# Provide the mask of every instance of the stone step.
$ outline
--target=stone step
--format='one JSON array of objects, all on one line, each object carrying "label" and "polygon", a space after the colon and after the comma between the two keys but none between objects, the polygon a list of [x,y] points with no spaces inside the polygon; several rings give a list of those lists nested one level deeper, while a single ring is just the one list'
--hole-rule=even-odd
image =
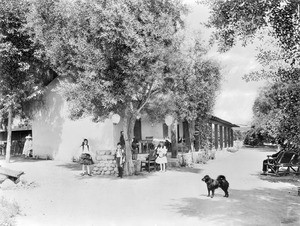
[{"label": "stone step", "polygon": [[167,162],[167,166],[170,167],[180,167],[179,160],[176,158],[170,158],[168,155]]}]

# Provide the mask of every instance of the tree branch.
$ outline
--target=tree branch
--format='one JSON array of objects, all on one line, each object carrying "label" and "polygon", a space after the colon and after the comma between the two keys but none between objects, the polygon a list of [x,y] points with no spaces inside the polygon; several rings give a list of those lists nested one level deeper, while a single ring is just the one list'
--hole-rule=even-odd
[{"label": "tree branch", "polygon": [[143,104],[139,107],[137,112],[140,112],[143,108],[148,102],[151,96],[154,94],[158,93],[160,90],[161,89],[157,89],[153,90],[152,91],[151,93],[152,86],[151,84],[151,87],[145,100],[144,103],[141,103]]}]

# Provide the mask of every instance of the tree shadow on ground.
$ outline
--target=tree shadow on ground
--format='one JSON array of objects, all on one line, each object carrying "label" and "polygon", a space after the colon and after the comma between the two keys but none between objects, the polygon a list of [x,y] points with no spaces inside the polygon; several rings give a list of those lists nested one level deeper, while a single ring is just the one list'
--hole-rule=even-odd
[{"label": "tree shadow on ground", "polygon": [[202,172],[204,170],[199,168],[182,167],[181,167],[174,167],[166,169],[170,171],[183,172],[194,173],[198,174]]},{"label": "tree shadow on ground", "polygon": [[117,173],[116,175],[97,175],[93,174],[92,176],[84,175],[85,176],[78,175],[78,179],[102,179],[117,180],[138,180],[145,179],[151,177],[156,176],[156,175],[149,173],[151,174],[145,173],[141,173],[141,174],[129,176],[123,176],[123,178],[121,178],[117,177]]},{"label": "tree shadow on ground", "polygon": [[174,200],[173,209],[184,216],[195,217],[207,224],[220,225],[300,225],[300,199],[297,195],[297,189],[288,188],[290,189],[263,189],[241,190],[231,189],[229,198],[222,197],[223,195],[222,190],[218,189],[214,198],[206,197],[206,194],[202,194],[198,197],[192,198],[186,198],[178,200]]},{"label": "tree shadow on ground", "polygon": [[277,147],[268,147],[260,146],[258,147],[244,147],[246,150],[253,149],[253,151],[262,152],[277,152]]},{"label": "tree shadow on ground", "polygon": [[70,162],[72,163],[66,163],[57,165],[55,166],[61,167],[74,171],[80,171],[82,169],[82,165],[78,163],[74,162]]},{"label": "tree shadow on ground", "polygon": [[[128,179],[132,180],[143,179],[153,176],[154,176],[158,175],[153,171],[152,170],[149,174],[147,171],[143,171],[141,172],[137,172],[137,174],[132,176],[124,176],[123,179]],[[120,178],[115,175],[100,175],[94,174],[91,176],[86,175],[82,176],[79,173],[78,177],[78,179],[88,179],[92,178],[107,179],[116,180],[120,180]],[[70,163],[68,163],[56,165],[56,166],[65,168],[72,171],[78,171],[80,172],[82,169],[82,165],[78,163],[74,162]],[[92,164],[91,169],[92,172],[94,166]]]},{"label": "tree shadow on ground", "polygon": [[282,182],[283,183],[289,183],[293,184],[297,186],[300,186],[300,175],[291,174],[289,175],[281,176],[265,175],[258,175],[258,177],[262,180],[263,180],[274,183]]},{"label": "tree shadow on ground", "polygon": [[[15,163],[30,162],[35,163],[33,162],[48,161],[50,160],[41,159],[29,158],[25,158],[21,156],[11,156],[10,161],[10,163]],[[1,160],[5,160],[5,157],[1,156],[0,159]]]}]

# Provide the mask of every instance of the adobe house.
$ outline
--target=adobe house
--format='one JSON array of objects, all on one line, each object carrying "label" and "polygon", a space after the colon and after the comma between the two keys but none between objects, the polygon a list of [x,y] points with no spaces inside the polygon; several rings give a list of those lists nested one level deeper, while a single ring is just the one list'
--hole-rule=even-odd
[{"label": "adobe house", "polygon": [[[115,150],[116,145],[119,141],[120,133],[122,130],[122,118],[118,124],[114,124],[111,117],[102,122],[97,123],[93,122],[89,117],[74,121],[68,118],[68,107],[66,102],[60,94],[55,90],[60,80],[56,78],[49,84],[47,86],[45,91],[44,106],[37,111],[32,122],[32,126],[33,148],[34,154],[42,158],[52,158],[62,160],[69,160],[79,152],[81,143],[84,138],[88,139],[92,151],[111,150]],[[165,126],[161,123],[154,124],[149,121],[146,116],[142,116],[142,118],[137,121],[134,129],[136,138],[139,140],[143,140],[147,137],[154,137],[161,140],[168,136],[168,131]]]},{"label": "adobe house", "polygon": [[[73,156],[77,156],[80,149],[80,145],[84,138],[88,139],[92,152],[100,151],[115,150],[116,145],[119,141],[120,133],[122,130],[122,117],[118,124],[113,123],[112,117],[107,118],[104,122],[94,123],[89,117],[74,121],[68,118],[68,107],[66,102],[60,94],[55,90],[60,80],[57,78],[46,86],[44,107],[37,110],[34,118],[32,124],[33,150],[34,154],[42,158],[51,158],[59,160],[71,160]],[[140,119],[137,119],[134,129],[134,136],[141,142],[139,152],[142,153],[147,152],[146,147],[148,141],[152,143],[152,138],[162,142],[167,137],[171,138],[171,133],[170,129],[164,122],[158,123],[151,123],[146,114],[142,115]],[[233,145],[232,129],[235,125],[213,116],[210,121],[213,126],[215,145],[216,149]],[[186,123],[179,122],[176,128],[176,140],[180,137],[186,137]]]}]

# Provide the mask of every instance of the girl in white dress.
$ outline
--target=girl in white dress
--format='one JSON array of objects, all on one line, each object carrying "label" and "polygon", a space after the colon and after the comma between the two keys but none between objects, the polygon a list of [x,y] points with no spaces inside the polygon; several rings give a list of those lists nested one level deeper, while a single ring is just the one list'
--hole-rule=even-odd
[{"label": "girl in white dress", "polygon": [[166,154],[167,156],[167,150],[165,146],[159,144],[157,149],[157,153],[158,157],[156,159],[156,163],[160,164],[160,171],[163,172],[161,171],[166,171],[166,167],[167,159]]}]

